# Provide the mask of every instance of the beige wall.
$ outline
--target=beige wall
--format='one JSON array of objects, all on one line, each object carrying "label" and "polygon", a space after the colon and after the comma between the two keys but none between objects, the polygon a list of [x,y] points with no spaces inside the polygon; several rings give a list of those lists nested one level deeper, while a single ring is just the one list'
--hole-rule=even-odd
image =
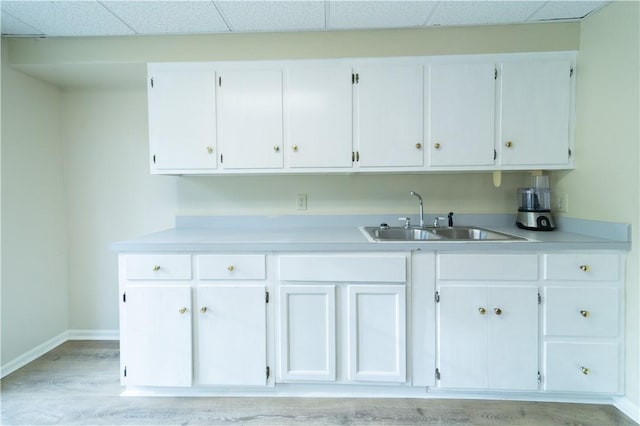
[{"label": "beige wall", "polygon": [[67,226],[65,211],[61,140],[60,91],[49,84],[3,67],[2,76],[2,191],[2,289],[1,325],[2,341],[1,357],[3,364],[67,330],[68,325]]},{"label": "beige wall", "polygon": [[582,22],[577,69],[576,147],[575,151],[576,171],[555,173],[552,180],[555,191],[569,194],[569,211],[568,216],[599,220],[631,223],[633,231],[633,248],[628,257],[626,279],[626,324],[627,328],[626,357],[626,394],[636,405],[640,405],[639,356],[640,299],[638,289],[640,282],[639,270],[640,252],[638,245],[640,238],[640,165],[639,96],[640,13],[639,2],[615,2]]}]

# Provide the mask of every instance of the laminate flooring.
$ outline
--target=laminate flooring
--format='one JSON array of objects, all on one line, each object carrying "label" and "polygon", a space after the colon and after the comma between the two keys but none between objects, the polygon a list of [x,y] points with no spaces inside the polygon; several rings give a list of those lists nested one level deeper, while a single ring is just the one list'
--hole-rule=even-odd
[{"label": "laminate flooring", "polygon": [[370,424],[393,425],[526,425],[636,425],[613,406],[603,405],[474,400],[422,399],[303,398],[154,397],[121,397],[122,388],[119,383],[119,343],[112,341],[68,341],[0,381],[1,425],[249,425],[359,425]]}]

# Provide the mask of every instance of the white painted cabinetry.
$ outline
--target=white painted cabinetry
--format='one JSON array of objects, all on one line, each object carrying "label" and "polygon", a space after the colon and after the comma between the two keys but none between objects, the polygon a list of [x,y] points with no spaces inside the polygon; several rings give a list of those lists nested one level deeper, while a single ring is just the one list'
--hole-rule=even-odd
[{"label": "white painted cabinetry", "polygon": [[[438,365],[439,387],[446,388],[536,390],[538,386],[538,316],[537,255],[439,254],[438,259],[437,304],[438,344]],[[520,278],[517,282],[509,276],[509,270],[521,270]],[[503,266],[507,273],[502,274]]]},{"label": "white painted cabinetry", "polygon": [[[341,254],[285,255],[279,257],[280,271],[280,311],[279,348],[280,382],[309,381],[323,381],[343,383],[372,382],[406,383],[406,311],[407,255],[403,253],[387,253],[386,255],[372,254]],[[343,310],[337,310],[335,306],[342,306]]]},{"label": "white painted cabinetry", "polygon": [[190,170],[194,171],[213,170],[217,169],[216,118],[216,99],[215,72],[205,67],[199,69],[188,66],[149,65],[148,74],[148,95],[149,139],[152,173],[162,173],[173,170]]},{"label": "white painted cabinetry", "polygon": [[423,146],[423,66],[419,64],[395,64],[391,65],[374,64],[359,66],[355,79],[357,93],[356,124],[356,160],[359,168],[394,167],[418,167],[424,164]]},{"label": "white painted cabinetry", "polygon": [[553,168],[569,165],[571,160],[569,152],[572,130],[572,87],[571,82],[573,71],[571,62],[567,59],[528,59],[500,63],[498,78],[500,87],[499,92],[498,156],[499,164],[505,168],[520,168],[525,167],[538,168],[542,165]]},{"label": "white painted cabinetry", "polygon": [[279,169],[283,167],[283,106],[282,69],[233,69],[220,71],[218,78],[218,132],[220,144],[222,166],[225,170],[242,169]]},{"label": "white painted cabinetry", "polygon": [[623,392],[621,372],[622,358],[622,296],[621,279],[624,267],[621,257],[615,254],[597,253],[553,253],[544,255],[543,325],[544,389],[548,391],[559,391],[615,394]]},{"label": "white painted cabinetry", "polygon": [[435,64],[428,68],[428,100],[427,117],[429,165],[433,167],[469,166],[492,166],[494,162],[495,92],[495,63],[480,63]]},{"label": "white painted cabinetry", "polygon": [[286,118],[285,123],[286,130],[288,166],[292,169],[337,168],[352,168],[352,110],[353,106],[352,95],[352,67],[344,64],[319,63],[311,66],[288,67],[285,103]]}]

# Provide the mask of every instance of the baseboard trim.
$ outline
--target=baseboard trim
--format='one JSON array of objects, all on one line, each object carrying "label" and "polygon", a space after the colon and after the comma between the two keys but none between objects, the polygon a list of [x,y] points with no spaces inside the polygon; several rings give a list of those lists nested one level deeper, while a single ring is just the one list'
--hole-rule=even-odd
[{"label": "baseboard trim", "polygon": [[68,340],[68,331],[64,331],[58,335],[39,345],[1,366],[0,367],[0,377],[3,378],[48,352]]},{"label": "baseboard trim", "polygon": [[93,330],[74,329],[67,330],[6,363],[0,366],[0,377],[3,378],[12,373],[69,340],[119,340],[119,330]]},{"label": "baseboard trim", "polygon": [[640,407],[627,398],[628,397],[613,397],[613,404],[615,407],[637,423],[640,424]]}]

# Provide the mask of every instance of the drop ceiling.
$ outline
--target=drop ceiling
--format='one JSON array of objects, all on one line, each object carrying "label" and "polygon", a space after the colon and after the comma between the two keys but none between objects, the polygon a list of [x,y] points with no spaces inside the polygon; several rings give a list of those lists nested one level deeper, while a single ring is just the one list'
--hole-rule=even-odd
[{"label": "drop ceiling", "polygon": [[455,0],[437,1],[318,0],[277,1],[211,0],[155,1],[69,0],[41,1],[35,0],[0,0],[2,36],[19,37],[129,36],[138,35],[198,34],[297,31],[320,31],[389,28],[412,28],[442,26],[494,25],[558,21],[577,21],[603,7],[608,1],[553,0],[549,1],[492,1],[488,0],[460,1]]}]

